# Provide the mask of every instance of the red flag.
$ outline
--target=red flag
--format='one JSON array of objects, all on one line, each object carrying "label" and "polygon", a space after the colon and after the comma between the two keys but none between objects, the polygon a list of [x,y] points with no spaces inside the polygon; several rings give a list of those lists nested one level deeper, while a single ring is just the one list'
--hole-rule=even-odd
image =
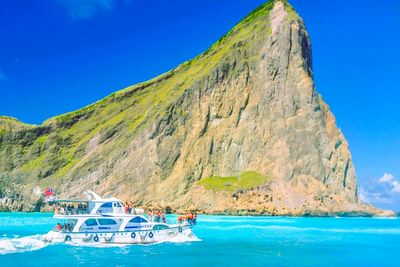
[{"label": "red flag", "polygon": [[44,191],[44,195],[48,197],[49,196],[54,196],[54,190],[50,188],[48,188]]}]

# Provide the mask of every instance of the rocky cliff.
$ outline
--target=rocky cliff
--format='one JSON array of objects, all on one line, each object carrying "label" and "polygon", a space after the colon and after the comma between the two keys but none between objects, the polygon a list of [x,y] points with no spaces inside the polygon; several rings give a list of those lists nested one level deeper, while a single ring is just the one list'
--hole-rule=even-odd
[{"label": "rocky cliff", "polygon": [[264,4],[250,14],[206,52],[171,71],[150,81],[127,88],[83,109],[50,119],[39,126],[27,125],[10,118],[0,117],[0,195],[3,208],[35,210],[37,198],[33,193],[36,187],[52,187],[64,197],[78,196],[84,189],[90,189],[102,194],[111,194],[124,199],[134,200],[138,205],[169,206],[173,208],[195,208],[207,212],[280,214],[295,215],[372,214],[378,211],[359,202],[357,196],[357,184],[353,165],[347,142],[335,122],[335,118],[314,88],[310,39],[302,20],[287,2],[276,0]]}]

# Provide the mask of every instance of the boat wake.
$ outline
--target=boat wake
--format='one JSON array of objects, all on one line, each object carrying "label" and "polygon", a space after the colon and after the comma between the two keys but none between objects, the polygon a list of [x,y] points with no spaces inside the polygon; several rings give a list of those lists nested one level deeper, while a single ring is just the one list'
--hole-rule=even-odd
[{"label": "boat wake", "polygon": [[[69,242],[49,243],[42,240],[45,235],[31,235],[33,236],[19,237],[0,237],[0,255],[3,255],[15,253],[19,253],[38,250],[43,248],[49,245],[60,244],[65,244],[73,246],[96,247],[102,248],[107,247],[119,247],[130,246],[134,244],[114,244],[112,243],[108,244],[104,243],[88,242]],[[202,240],[193,235],[189,237],[185,236],[186,237],[179,236],[175,237],[155,243],[143,244],[141,245],[152,245],[164,243],[181,243],[201,241]]]},{"label": "boat wake", "polygon": [[34,236],[18,237],[10,238],[4,237],[0,238],[0,255],[8,254],[13,253],[17,253],[37,250],[45,247],[49,244],[41,240],[41,235],[32,235]]},{"label": "boat wake", "polygon": [[172,237],[167,240],[161,241],[156,243],[156,244],[167,243],[181,243],[192,242],[196,242],[203,241],[197,237],[198,236],[193,235],[189,237],[187,236],[180,236]]},{"label": "boat wake", "polygon": [[105,248],[110,247],[118,247],[133,246],[137,245],[142,246],[148,246],[167,243],[181,243],[196,242],[203,241],[194,235],[193,235],[189,237],[187,236],[181,236],[171,237],[167,239],[158,242],[148,243],[137,244],[123,243],[103,243],[99,242],[99,243],[91,241],[92,242],[73,241],[64,243],[66,244],[74,246],[93,247]]}]

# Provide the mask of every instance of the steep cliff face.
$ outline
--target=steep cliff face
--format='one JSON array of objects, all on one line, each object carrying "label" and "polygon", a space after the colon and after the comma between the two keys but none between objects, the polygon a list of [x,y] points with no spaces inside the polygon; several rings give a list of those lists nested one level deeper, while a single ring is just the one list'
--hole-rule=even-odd
[{"label": "steep cliff face", "polygon": [[286,2],[277,0],[265,4],[250,14],[225,36],[202,55],[151,81],[127,88],[81,110],[50,119],[40,126],[29,126],[8,118],[0,118],[0,172],[2,185],[1,194],[4,207],[30,209],[36,198],[32,191],[36,186],[52,186],[63,196],[76,196],[87,188],[103,194],[112,194],[124,199],[134,199],[138,204],[163,206],[169,205],[175,208],[196,208],[209,212],[250,212],[274,214],[333,214],[353,212],[373,213],[377,211],[358,202],[356,177],[347,142],[335,122],[334,116],[314,88],[310,39],[302,20]]}]

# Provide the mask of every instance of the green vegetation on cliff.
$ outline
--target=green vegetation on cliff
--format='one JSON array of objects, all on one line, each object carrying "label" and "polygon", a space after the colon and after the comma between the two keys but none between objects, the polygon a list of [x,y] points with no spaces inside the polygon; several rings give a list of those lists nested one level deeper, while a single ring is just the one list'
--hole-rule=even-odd
[{"label": "green vegetation on cliff", "polygon": [[234,192],[238,190],[244,190],[253,188],[260,185],[266,184],[270,179],[270,177],[263,175],[253,171],[247,171],[237,176],[231,176],[227,177],[215,176],[203,179],[198,182],[197,181],[197,185],[203,186],[206,190],[223,191],[229,191]]}]

